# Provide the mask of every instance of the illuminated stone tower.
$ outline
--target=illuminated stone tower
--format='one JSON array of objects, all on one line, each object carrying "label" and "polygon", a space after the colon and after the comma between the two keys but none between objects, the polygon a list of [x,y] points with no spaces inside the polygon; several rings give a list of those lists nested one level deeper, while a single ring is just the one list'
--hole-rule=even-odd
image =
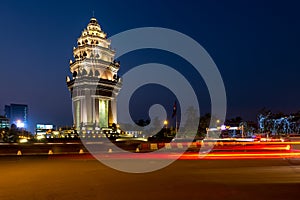
[{"label": "illuminated stone tower", "polygon": [[73,47],[73,52],[74,60],[70,60],[70,70],[72,74],[72,78],[67,77],[67,85],[71,93],[74,125],[76,129],[82,133],[86,133],[100,130],[100,128],[107,127],[117,122],[117,117],[116,102],[115,98],[120,89],[120,80],[117,74],[121,63],[114,61],[115,51],[110,48],[110,42],[107,38],[106,33],[103,32],[96,18],[91,18],[87,28],[83,30],[81,35],[77,41],[77,47]]}]

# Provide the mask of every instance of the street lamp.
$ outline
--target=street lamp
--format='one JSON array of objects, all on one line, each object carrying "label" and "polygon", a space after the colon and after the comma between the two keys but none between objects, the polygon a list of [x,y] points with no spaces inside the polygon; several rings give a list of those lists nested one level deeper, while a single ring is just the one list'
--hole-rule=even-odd
[{"label": "street lamp", "polygon": [[165,121],[163,122],[165,127],[166,128],[167,128],[168,122],[167,120],[163,120]]}]

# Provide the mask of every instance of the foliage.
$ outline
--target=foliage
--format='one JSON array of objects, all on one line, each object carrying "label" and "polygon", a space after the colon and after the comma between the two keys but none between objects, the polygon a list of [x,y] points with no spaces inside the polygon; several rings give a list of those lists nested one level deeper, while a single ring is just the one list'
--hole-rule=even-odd
[{"label": "foliage", "polygon": [[2,133],[1,135],[4,142],[18,142],[19,138],[19,136],[29,136],[30,134],[29,132],[23,129],[17,128],[18,127],[14,124],[12,124],[10,128],[11,129],[7,128],[2,129]]},{"label": "foliage", "polygon": [[199,120],[199,116],[197,116],[197,111],[194,107],[190,106],[186,111],[185,116],[186,114],[186,121],[184,125],[183,129],[182,129],[186,136],[195,136],[195,135],[197,131]]}]

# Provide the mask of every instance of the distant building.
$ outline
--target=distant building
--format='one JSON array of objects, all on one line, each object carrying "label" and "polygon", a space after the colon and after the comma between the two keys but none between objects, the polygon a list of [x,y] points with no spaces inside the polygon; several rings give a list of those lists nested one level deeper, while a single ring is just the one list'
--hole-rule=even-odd
[{"label": "distant building", "polygon": [[73,78],[67,77],[67,85],[71,93],[73,105],[73,112],[74,126],[76,130],[82,133],[87,133],[92,130],[100,130],[101,128],[110,126],[117,123],[117,110],[115,97],[119,91],[121,86],[118,74],[117,73],[120,67],[120,63],[114,60],[115,52],[110,46],[110,42],[101,28],[96,18],[91,18],[87,28],[83,30],[81,35],[77,41],[77,47],[73,48],[74,60],[70,60],[70,69]]},{"label": "distant building", "polygon": [[10,124],[9,119],[4,116],[0,116],[0,129],[7,128],[5,127],[9,128],[10,126]]},{"label": "distant building", "polygon": [[20,104],[11,104],[9,105],[5,105],[5,117],[9,119],[11,125],[12,124],[18,125],[16,126],[20,128],[25,128],[27,127],[28,117],[28,105]]},{"label": "distant building", "polygon": [[54,130],[55,129],[55,125],[51,124],[37,124],[36,127],[36,134],[38,135],[42,135],[48,133],[46,132],[50,132]]}]

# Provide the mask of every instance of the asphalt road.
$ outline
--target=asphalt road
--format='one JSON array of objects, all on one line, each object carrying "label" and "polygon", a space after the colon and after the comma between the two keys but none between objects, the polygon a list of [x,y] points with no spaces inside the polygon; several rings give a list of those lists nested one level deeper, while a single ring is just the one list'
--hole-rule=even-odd
[{"label": "asphalt road", "polygon": [[[284,159],[270,160],[179,160],[165,168],[151,173],[141,174],[132,174],[120,172],[107,167],[96,160],[82,156],[67,157],[55,156],[13,156],[9,157],[5,156],[0,158],[0,200],[17,199],[23,199],[38,200],[45,199],[49,200],[56,199],[84,199],[82,200],[99,199],[103,200],[110,199],[160,199],[235,199],[239,200],[256,199],[299,199],[300,195],[299,191],[300,185],[300,165],[292,165],[289,161]],[[145,160],[145,162],[160,162],[153,160],[149,161]]]}]

